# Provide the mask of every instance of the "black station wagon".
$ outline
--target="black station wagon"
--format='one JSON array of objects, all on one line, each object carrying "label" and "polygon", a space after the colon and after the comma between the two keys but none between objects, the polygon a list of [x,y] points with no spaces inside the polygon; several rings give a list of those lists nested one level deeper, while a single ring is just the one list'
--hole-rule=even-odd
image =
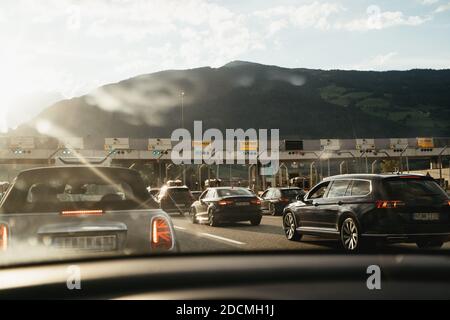
[{"label": "black station wagon", "polygon": [[325,179],[310,190],[301,201],[296,201],[285,208],[283,214],[283,227],[288,240],[300,240],[303,235],[323,236],[338,238],[346,250],[353,251],[366,244],[372,244],[377,242],[394,243],[410,242],[416,243],[419,248],[439,248],[449,239],[450,231],[450,204],[448,194],[429,176],[405,174],[393,175],[361,174],[349,174],[330,177]]}]

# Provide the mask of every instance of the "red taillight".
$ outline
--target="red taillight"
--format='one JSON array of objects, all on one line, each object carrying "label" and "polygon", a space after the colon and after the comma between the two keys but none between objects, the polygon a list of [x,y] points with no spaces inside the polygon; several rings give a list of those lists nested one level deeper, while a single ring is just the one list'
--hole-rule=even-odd
[{"label": "red taillight", "polygon": [[92,216],[103,215],[103,210],[67,210],[61,212],[61,215],[66,216],[74,216],[85,215]]},{"label": "red taillight", "polygon": [[7,225],[3,224],[0,224],[0,251],[6,251],[8,246],[8,229]]},{"label": "red taillight", "polygon": [[252,201],[251,199],[251,204],[256,205],[261,205],[261,201],[258,199],[253,199]]},{"label": "red taillight", "polygon": [[376,207],[379,209],[388,209],[401,207],[405,205],[406,204],[402,201],[398,200],[380,200],[376,201]]},{"label": "red taillight", "polygon": [[234,202],[231,200],[221,200],[217,203],[221,206],[232,205]]},{"label": "red taillight", "polygon": [[283,197],[279,199],[281,200],[279,201],[284,202],[290,202],[290,199],[285,197]]},{"label": "red taillight", "polygon": [[172,242],[173,242],[171,230],[168,222],[165,218],[159,217],[152,220],[151,243],[151,247],[154,249],[160,249],[167,250],[172,248]]}]

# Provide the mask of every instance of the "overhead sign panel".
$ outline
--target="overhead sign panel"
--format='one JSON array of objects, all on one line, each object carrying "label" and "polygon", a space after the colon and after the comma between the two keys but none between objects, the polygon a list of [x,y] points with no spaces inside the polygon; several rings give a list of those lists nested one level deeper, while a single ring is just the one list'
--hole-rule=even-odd
[{"label": "overhead sign panel", "polygon": [[434,142],[433,138],[423,137],[421,138],[417,138],[417,146],[420,148],[428,148],[426,149],[434,148]]},{"label": "overhead sign panel", "polygon": [[338,139],[320,139],[320,143],[321,147],[322,150],[335,151],[340,150],[340,140]]},{"label": "overhead sign panel", "polygon": [[303,150],[303,140],[285,140],[284,143],[285,151],[302,150]]},{"label": "overhead sign panel", "polygon": [[391,138],[390,141],[390,148],[393,149],[405,149],[408,145],[408,139],[406,138]]},{"label": "overhead sign panel", "polygon": [[34,137],[11,137],[9,143],[9,148],[24,149],[33,149],[35,148],[35,144]]},{"label": "overhead sign panel", "polygon": [[117,149],[115,150],[125,149],[129,149],[129,138],[105,138],[105,150],[110,150]]},{"label": "overhead sign panel", "polygon": [[78,150],[84,149],[84,143],[83,138],[79,137],[64,137],[59,139],[59,148],[68,148]]},{"label": "overhead sign panel", "polygon": [[156,138],[154,139],[148,139],[148,149],[149,151],[158,150],[162,151],[169,150],[172,148],[171,139]]},{"label": "overhead sign panel", "polygon": [[244,141],[239,141],[239,151],[257,151],[258,149],[258,141],[256,140],[246,140]]},{"label": "overhead sign panel", "polygon": [[374,139],[356,139],[356,149],[359,150],[363,151],[368,150],[374,150],[375,148],[375,143]]}]

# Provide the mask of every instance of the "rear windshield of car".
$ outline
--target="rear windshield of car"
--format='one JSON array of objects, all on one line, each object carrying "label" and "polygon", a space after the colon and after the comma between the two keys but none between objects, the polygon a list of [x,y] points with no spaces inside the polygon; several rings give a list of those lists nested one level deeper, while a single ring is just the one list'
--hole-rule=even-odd
[{"label": "rear windshield of car", "polygon": [[167,193],[174,194],[178,194],[182,193],[189,194],[190,192],[188,188],[169,188],[167,191]]},{"label": "rear windshield of car", "polygon": [[385,189],[386,190],[388,199],[396,200],[400,200],[412,202],[429,201],[444,201],[448,199],[447,195],[439,186],[435,181],[431,180],[404,178],[402,179],[396,179],[388,180],[384,181]]},{"label": "rear windshield of car", "polygon": [[115,168],[56,168],[52,169],[33,170],[25,172],[18,176],[11,190],[5,198],[1,206],[1,212],[6,213],[35,213],[79,209],[97,209],[118,210],[135,209],[147,206],[154,207],[154,204],[150,200],[144,184],[138,173],[131,170]]},{"label": "rear windshield of car", "polygon": [[219,197],[236,196],[253,196],[253,195],[249,190],[243,189],[239,189],[235,188],[237,189],[219,189],[218,188],[217,193]]},{"label": "rear windshield of car", "polygon": [[305,192],[303,190],[299,189],[283,189],[285,190],[281,190],[282,195],[288,197],[295,197],[300,194],[304,194]]}]

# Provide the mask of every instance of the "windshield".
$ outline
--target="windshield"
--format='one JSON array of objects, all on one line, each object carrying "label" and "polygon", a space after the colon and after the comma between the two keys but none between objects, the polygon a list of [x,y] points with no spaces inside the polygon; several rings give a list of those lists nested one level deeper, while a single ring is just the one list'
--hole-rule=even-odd
[{"label": "windshield", "polygon": [[450,0],[276,0],[245,1],[207,0],[45,0],[1,0],[0,5],[0,268],[35,263],[89,259],[143,257],[150,259],[164,255],[183,258],[193,255],[272,253],[317,254],[375,253],[450,254]]},{"label": "windshield", "polygon": [[218,188],[217,193],[219,197],[238,196],[254,196],[250,191],[242,188],[234,188],[232,189],[219,189]]},{"label": "windshield", "polygon": [[282,190],[282,195],[290,198],[294,198],[299,195],[303,195],[306,193],[301,189],[284,189],[286,190]]},{"label": "windshield", "polygon": [[18,176],[0,208],[4,214],[25,213],[59,212],[67,210],[94,209],[102,209],[111,206],[115,209],[135,209],[146,203],[151,206],[145,186],[138,173],[117,168],[43,168],[26,171]]},{"label": "windshield", "polygon": [[391,199],[396,199],[411,202],[411,201],[422,202],[435,202],[439,204],[445,202],[448,198],[448,196],[442,188],[434,181],[427,180],[405,179],[399,179],[397,180],[389,180],[385,182],[386,187],[388,195]]}]

